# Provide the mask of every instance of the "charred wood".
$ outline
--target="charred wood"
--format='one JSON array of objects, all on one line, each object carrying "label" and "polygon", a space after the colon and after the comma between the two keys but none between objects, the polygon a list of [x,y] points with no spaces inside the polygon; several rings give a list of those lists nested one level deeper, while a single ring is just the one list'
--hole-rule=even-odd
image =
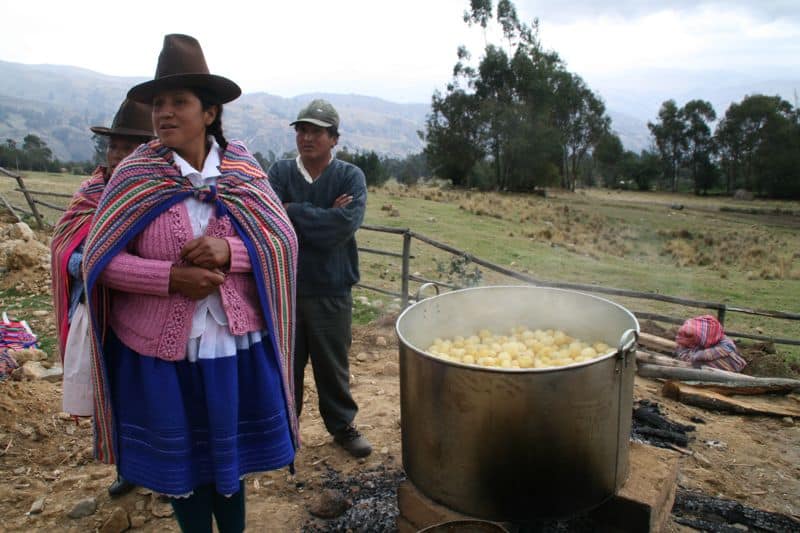
[{"label": "charred wood", "polygon": [[672,449],[675,445],[684,448],[688,445],[689,439],[687,433],[695,430],[694,426],[680,424],[667,419],[661,412],[660,407],[657,403],[642,399],[634,409],[633,414],[631,433],[632,438],[642,441],[661,448]]},{"label": "charred wood", "polygon": [[751,530],[773,532],[781,532],[800,531],[800,521],[790,516],[750,507],[733,500],[719,498],[679,488],[677,492],[672,511],[676,522],[707,531],[725,533],[741,531],[741,527],[732,527],[737,524],[746,526]]}]

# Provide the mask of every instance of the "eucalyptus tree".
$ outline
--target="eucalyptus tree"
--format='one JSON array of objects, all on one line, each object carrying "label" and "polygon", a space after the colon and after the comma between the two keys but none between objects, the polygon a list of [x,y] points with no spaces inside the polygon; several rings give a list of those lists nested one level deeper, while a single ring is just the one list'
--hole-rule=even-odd
[{"label": "eucalyptus tree", "polygon": [[558,77],[559,81],[556,91],[556,122],[561,135],[564,159],[564,186],[574,191],[578,176],[578,171],[587,154],[609,133],[610,119],[605,113],[605,106],[601,99],[593,93],[579,76],[562,70]]},{"label": "eucalyptus tree", "polygon": [[608,132],[602,136],[596,145],[592,155],[594,163],[607,186],[613,186],[620,180],[623,169],[623,163],[626,157],[624,148],[619,136],[612,132]]},{"label": "eucalyptus tree", "polygon": [[705,192],[715,184],[717,173],[713,163],[713,159],[716,149],[713,137],[709,123],[716,120],[716,114],[710,102],[696,99],[688,102],[681,108],[680,115],[684,122],[687,148],[686,159],[694,186],[695,193]]},{"label": "eucalyptus tree", "polygon": [[676,193],[678,186],[678,181],[681,167],[685,158],[688,145],[686,134],[686,125],[679,109],[674,100],[671,99],[663,102],[658,114],[658,122],[654,123],[648,122],[648,127],[654,137],[665,171],[665,175],[669,178],[671,190]]},{"label": "eucalyptus tree", "polygon": [[519,21],[513,2],[500,0],[494,10],[492,0],[472,0],[464,16],[465,23],[482,27],[485,33],[490,24],[497,24],[504,38],[500,44],[486,44],[483,55],[474,67],[468,51],[463,46],[458,49],[458,60],[446,92],[434,94],[423,137],[427,144],[425,153],[433,171],[457,184],[468,184],[478,169],[488,168],[493,186],[500,189],[521,190],[552,182],[561,170],[566,185],[573,187],[582,161],[609,125],[602,102],[589,90],[581,79],[567,71],[557,53],[543,49],[538,36],[538,20],[529,25]]},{"label": "eucalyptus tree", "polygon": [[[741,187],[761,193],[764,188],[764,174],[770,167],[770,162],[764,158],[782,156],[774,147],[781,145],[788,147],[792,145],[791,137],[797,132],[797,112],[790,103],[777,96],[749,95],[740,102],[731,104],[717,127],[715,135],[720,151],[723,168],[726,174],[728,191],[732,193],[733,187]],[[776,177],[770,177],[771,182],[775,182]]]}]

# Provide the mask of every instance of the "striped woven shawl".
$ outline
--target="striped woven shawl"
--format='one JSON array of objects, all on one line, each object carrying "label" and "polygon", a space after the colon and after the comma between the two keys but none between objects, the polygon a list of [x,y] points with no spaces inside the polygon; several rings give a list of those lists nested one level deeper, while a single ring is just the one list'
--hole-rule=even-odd
[{"label": "striped woven shawl", "polygon": [[696,366],[706,365],[734,372],[739,372],[748,364],[738,352],[735,344],[729,337],[725,336],[723,327],[716,317],[709,315],[703,315],[686,320],[679,330],[676,336],[677,347],[676,352],[678,359],[691,363]]},{"label": "striped woven shawl", "polygon": [[[187,178],[183,177],[175,165],[172,151],[156,139],[139,147],[117,167],[101,199],[84,250],[84,269],[87,294],[92,294],[97,288],[98,277],[110,260],[153,220],[170,207],[192,196],[216,206],[218,216],[228,215],[234,227],[248,250],[265,320],[281,371],[285,398],[294,444],[298,445],[297,419],[295,414],[293,382],[294,315],[297,255],[297,237],[281,203],[269,185],[265,173],[243,145],[235,141],[230,142],[223,154],[216,186],[195,189]],[[102,342],[105,319],[92,298],[88,298],[93,333],[93,377],[95,400],[95,455],[99,460],[109,463],[115,462],[116,435],[113,423]]]},{"label": "striped woven shawl", "polygon": [[89,179],[85,180],[72,198],[65,213],[56,224],[51,244],[52,291],[57,322],[57,331],[61,358],[63,362],[67,334],[69,329],[68,315],[70,303],[71,278],[67,269],[70,256],[80,245],[84,240],[89,232],[91,220],[97,207],[105,185],[106,167],[98,166]]}]

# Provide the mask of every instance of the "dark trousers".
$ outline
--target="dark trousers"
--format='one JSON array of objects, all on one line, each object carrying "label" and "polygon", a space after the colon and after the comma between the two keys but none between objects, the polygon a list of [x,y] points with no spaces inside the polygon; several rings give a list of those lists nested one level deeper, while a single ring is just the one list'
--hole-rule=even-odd
[{"label": "dark trousers", "polygon": [[216,519],[218,532],[223,533],[242,533],[245,528],[245,497],[244,484],[240,482],[240,491],[228,497],[217,493],[213,484],[200,486],[187,498],[171,498],[171,502],[176,518],[183,533],[212,533],[212,515]]},{"label": "dark trousers", "polygon": [[348,355],[352,340],[351,324],[352,320],[352,296],[324,297],[297,297],[295,361],[294,365],[296,410],[299,418],[302,409],[304,372],[310,357],[319,399],[319,410],[327,430],[333,435],[346,428],[355,418],[358,408],[350,393],[349,380],[349,364]]}]

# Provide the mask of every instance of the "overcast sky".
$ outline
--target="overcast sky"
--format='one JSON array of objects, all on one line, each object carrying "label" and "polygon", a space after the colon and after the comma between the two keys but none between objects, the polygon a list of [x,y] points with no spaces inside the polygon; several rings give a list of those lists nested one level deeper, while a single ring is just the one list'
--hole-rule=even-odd
[{"label": "overcast sky", "polygon": [[[247,92],[263,91],[283,96],[314,92],[361,93],[400,102],[429,102],[433,89],[442,89],[450,78],[458,45],[465,43],[477,58],[485,42],[481,30],[467,27],[461,18],[469,0],[407,0],[397,3],[378,0],[222,2],[171,0],[130,2],[90,1],[0,0],[0,18],[4,21],[0,39],[0,60],[33,64],[43,63],[79,66],[106,74],[151,77],[165,33],[187,33],[200,39],[212,72],[230,77]],[[570,67],[592,84],[624,86],[633,83],[669,84],[651,69],[715,70],[723,84],[731,73],[753,78],[800,78],[800,9],[797,0],[660,1],[638,0],[573,0],[569,2],[518,0],[515,4],[523,21],[539,17],[543,46],[557,51]]]}]

